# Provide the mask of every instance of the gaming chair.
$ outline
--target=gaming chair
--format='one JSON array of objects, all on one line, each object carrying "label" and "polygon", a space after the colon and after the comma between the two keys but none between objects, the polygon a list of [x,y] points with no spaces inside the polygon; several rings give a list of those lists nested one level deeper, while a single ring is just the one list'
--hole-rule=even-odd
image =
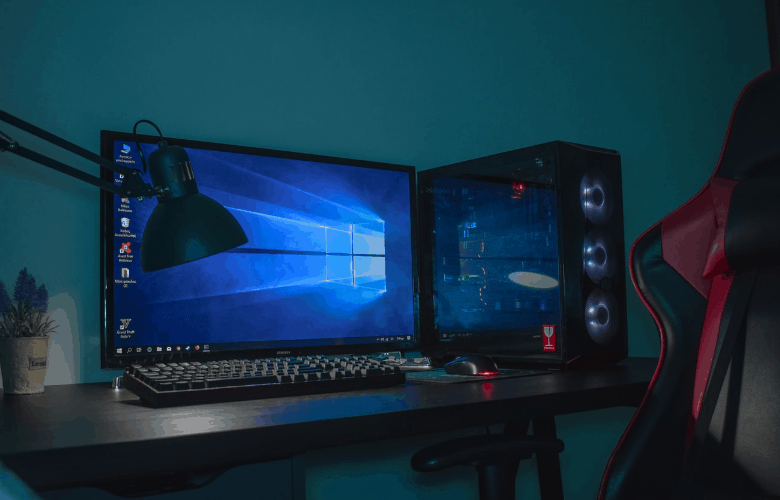
[{"label": "gaming chair", "polygon": [[[659,361],[647,392],[607,463],[598,494],[598,500],[687,499],[727,500],[780,498],[780,68],[755,77],[743,90],[733,110],[720,158],[711,178],[694,197],[643,233],[630,249],[629,266],[634,287],[656,322],[662,340]],[[480,499],[493,500],[514,498],[514,484],[518,461],[536,454],[560,453],[564,443],[554,438],[512,436],[507,443],[494,434],[440,443],[417,452],[412,459],[413,468],[424,473],[453,465],[473,465],[479,470]]]}]

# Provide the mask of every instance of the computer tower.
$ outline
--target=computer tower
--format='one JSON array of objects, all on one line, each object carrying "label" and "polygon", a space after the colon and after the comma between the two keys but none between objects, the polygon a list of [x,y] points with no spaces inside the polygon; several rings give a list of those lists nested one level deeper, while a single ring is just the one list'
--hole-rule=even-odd
[{"label": "computer tower", "polygon": [[627,356],[626,301],[626,275],[620,154],[612,150],[557,141],[418,172],[421,349],[438,363],[466,353],[478,352],[490,355],[505,366],[544,366],[554,368],[574,368],[615,362]]}]

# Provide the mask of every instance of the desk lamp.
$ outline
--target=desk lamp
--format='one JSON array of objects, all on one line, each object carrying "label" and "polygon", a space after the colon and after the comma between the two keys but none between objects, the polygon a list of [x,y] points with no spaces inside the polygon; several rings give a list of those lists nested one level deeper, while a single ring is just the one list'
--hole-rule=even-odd
[{"label": "desk lamp", "polygon": [[[151,215],[143,232],[140,252],[143,272],[150,272],[175,266],[210,256],[247,243],[248,238],[238,222],[223,206],[198,191],[189,157],[184,149],[178,146],[169,146],[157,126],[147,120],[138,121],[151,124],[161,136],[158,148],[149,157],[149,171],[153,185],[145,184],[138,170],[117,164],[0,110],[0,120],[124,176],[123,182],[119,185],[95,177],[50,158],[20,146],[17,142],[0,131],[0,152],[8,151],[78,179],[125,198],[149,199],[156,195],[158,203]],[[145,173],[146,163],[141,152]]]}]

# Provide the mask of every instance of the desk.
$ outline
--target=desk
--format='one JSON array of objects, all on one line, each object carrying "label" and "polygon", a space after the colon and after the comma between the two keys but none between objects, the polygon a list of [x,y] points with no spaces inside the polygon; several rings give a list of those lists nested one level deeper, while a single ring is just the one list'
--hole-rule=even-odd
[{"label": "desk", "polygon": [[644,395],[658,361],[650,358],[629,358],[615,365],[583,371],[558,372],[547,375],[454,384],[422,384],[409,382],[397,387],[353,392],[160,409],[148,408],[130,391],[110,389],[109,383],[48,386],[42,394],[23,396],[0,396],[0,460],[37,491],[111,483],[129,484],[132,479],[155,473],[170,474],[204,467],[204,454],[212,468],[227,468],[249,463],[292,458],[313,449],[407,436],[529,420],[619,406],[637,406]]}]

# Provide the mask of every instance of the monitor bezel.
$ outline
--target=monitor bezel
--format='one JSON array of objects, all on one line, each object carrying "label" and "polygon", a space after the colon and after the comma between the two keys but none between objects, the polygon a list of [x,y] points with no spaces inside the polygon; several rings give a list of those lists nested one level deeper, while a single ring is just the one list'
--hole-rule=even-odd
[{"label": "monitor bezel", "polygon": [[[307,161],[402,172],[408,175],[409,183],[412,274],[414,326],[413,340],[402,342],[363,343],[304,347],[225,350],[210,352],[177,352],[157,354],[116,354],[113,333],[107,326],[114,324],[113,310],[108,305],[113,299],[113,247],[114,221],[114,194],[104,190],[100,191],[100,266],[99,277],[101,369],[123,368],[135,364],[148,364],[178,361],[206,361],[229,358],[248,359],[279,357],[293,357],[310,355],[367,354],[400,351],[418,351],[420,345],[419,288],[416,169],[412,166],[373,161],[347,158],[186,139],[165,137],[168,144],[189,148]],[[101,129],[100,140],[101,156],[113,162],[115,141],[128,141],[144,143],[157,143],[162,139],[158,136],[142,135]],[[100,175],[102,179],[113,183],[115,172],[101,166]],[[156,203],[156,200],[145,200],[144,203]]]}]

